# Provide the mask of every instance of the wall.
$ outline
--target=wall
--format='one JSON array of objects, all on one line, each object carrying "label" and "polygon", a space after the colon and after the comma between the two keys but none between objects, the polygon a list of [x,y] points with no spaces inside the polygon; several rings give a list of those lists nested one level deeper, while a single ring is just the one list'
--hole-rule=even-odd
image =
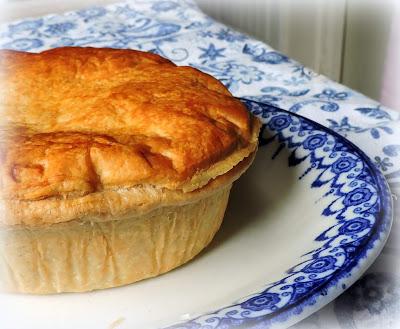
[{"label": "wall", "polygon": [[376,99],[380,99],[385,60],[387,56],[387,52],[393,9],[393,2],[386,1],[366,0],[349,0],[347,8],[347,19],[345,39],[345,49],[343,61],[342,76],[342,82]]}]

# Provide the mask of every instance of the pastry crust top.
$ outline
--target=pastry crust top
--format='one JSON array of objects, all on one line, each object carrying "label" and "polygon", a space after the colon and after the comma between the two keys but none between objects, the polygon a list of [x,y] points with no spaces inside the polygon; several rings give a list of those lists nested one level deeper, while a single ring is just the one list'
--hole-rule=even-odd
[{"label": "pastry crust top", "polygon": [[[218,80],[191,67],[179,67],[158,55],[131,50],[67,47],[42,52],[38,54],[5,50],[0,51],[0,144],[1,196],[3,200],[18,201],[36,201],[52,198],[65,199],[82,197],[92,193],[146,185],[173,190],[192,191],[203,186],[216,176],[222,175],[250,154],[256,147],[254,131],[259,126],[240,101],[236,100]],[[228,166],[218,165],[227,157],[236,159]]]}]

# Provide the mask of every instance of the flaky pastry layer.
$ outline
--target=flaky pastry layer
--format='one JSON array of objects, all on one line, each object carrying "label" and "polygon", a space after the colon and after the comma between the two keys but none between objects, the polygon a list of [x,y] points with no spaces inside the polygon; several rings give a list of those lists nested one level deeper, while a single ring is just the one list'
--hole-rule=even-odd
[{"label": "flaky pastry layer", "polygon": [[219,175],[223,175],[255,150],[256,146],[254,136],[258,131],[258,122],[250,115],[241,102],[234,98],[220,82],[210,76],[190,67],[179,67],[157,55],[131,50],[67,47],[54,49],[37,54],[12,51],[0,51],[0,104],[2,113],[0,120],[0,185],[3,205],[36,202],[38,206],[45,199],[51,204],[78,200],[74,207],[84,206],[86,198],[95,199],[100,194],[111,194],[141,186],[150,186],[156,189],[189,192],[200,188]]}]

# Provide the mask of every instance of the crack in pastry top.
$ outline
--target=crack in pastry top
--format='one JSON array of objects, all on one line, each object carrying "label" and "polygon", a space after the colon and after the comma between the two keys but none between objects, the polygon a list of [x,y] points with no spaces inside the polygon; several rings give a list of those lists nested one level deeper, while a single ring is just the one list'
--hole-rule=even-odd
[{"label": "crack in pastry top", "polygon": [[[191,67],[179,67],[158,55],[131,50],[66,47],[51,50],[36,54],[4,50],[0,52],[0,104],[1,108],[0,133],[1,190],[3,199],[26,200],[36,200],[54,197],[80,196],[109,189],[127,188],[143,184],[150,184],[160,188],[181,189],[192,181],[193,177],[206,170],[225,158],[248,147],[252,134],[252,119],[242,103],[234,98],[218,80]],[[210,177],[205,176],[205,180],[197,183],[196,188],[206,184]]]}]

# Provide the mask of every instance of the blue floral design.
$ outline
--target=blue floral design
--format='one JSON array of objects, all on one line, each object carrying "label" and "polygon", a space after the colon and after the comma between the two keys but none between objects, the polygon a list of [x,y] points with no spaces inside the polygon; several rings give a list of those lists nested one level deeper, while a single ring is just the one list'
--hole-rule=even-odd
[{"label": "blue floral design", "polygon": [[130,6],[129,5],[126,5],[122,6],[118,6],[115,13],[119,17],[121,17],[125,19],[131,19],[139,17],[143,17],[139,12]]},{"label": "blue floral design", "polygon": [[339,106],[337,103],[324,100],[320,100],[310,99],[295,104],[289,109],[290,111],[295,113],[299,111],[303,108],[312,104],[321,105],[320,110],[328,112],[335,112],[339,110]]},{"label": "blue floral design", "polygon": [[58,40],[51,46],[55,47],[72,46],[76,45],[76,40],[75,40],[71,38],[66,37],[62,37]]},{"label": "blue floral design", "polygon": [[20,22],[16,24],[11,24],[9,27],[9,31],[11,35],[16,34],[27,31],[34,31],[41,27],[43,24],[43,19],[39,19],[35,20],[29,20]]},{"label": "blue floral design", "polygon": [[86,22],[92,19],[95,19],[102,16],[106,15],[107,12],[105,8],[103,7],[93,7],[86,9],[77,11],[77,14],[83,18]]},{"label": "blue floral design", "polygon": [[325,144],[327,140],[327,136],[324,134],[317,134],[307,137],[303,144],[304,149],[310,150],[314,150],[321,147]]},{"label": "blue floral design", "polygon": [[230,64],[228,69],[227,72],[231,77],[232,80],[237,81],[243,82],[245,84],[249,84],[254,81],[258,81],[261,80],[264,73],[253,66],[248,66],[237,64]]},{"label": "blue floral design", "polygon": [[50,33],[52,35],[56,36],[63,35],[69,31],[75,28],[76,24],[72,22],[64,22],[62,23],[57,23],[48,25],[45,31],[46,32]]},{"label": "blue floral design", "polygon": [[349,95],[349,92],[343,92],[345,91],[339,92],[335,91],[334,89],[330,89],[328,88],[329,89],[324,89],[321,93],[314,95],[315,98],[326,99],[340,101],[348,99]]},{"label": "blue floral design", "polygon": [[279,131],[286,128],[292,123],[292,119],[286,115],[277,115],[279,116],[275,116],[268,124],[268,125],[270,128],[271,129]]},{"label": "blue floral design", "polygon": [[372,127],[367,127],[365,128],[358,126],[353,125],[349,123],[349,118],[346,116],[344,116],[339,123],[338,121],[331,119],[326,120],[330,123],[329,128],[341,133],[346,137],[348,132],[359,133],[369,132],[372,138],[377,139],[381,137],[380,131],[390,135],[394,133],[392,129],[383,123]]},{"label": "blue floral design", "polygon": [[375,156],[375,165],[380,169],[385,172],[386,171],[391,167],[393,167],[394,164],[392,163],[388,157],[381,158],[380,156]]},{"label": "blue floral design", "polygon": [[383,147],[383,153],[388,156],[391,157],[396,157],[400,155],[400,144],[391,144]]},{"label": "blue floral design", "polygon": [[248,66],[234,63],[231,61],[227,61],[225,62],[215,62],[207,63],[207,65],[200,65],[191,63],[192,66],[209,73],[215,76],[229,88],[232,90],[236,90],[240,84],[248,85],[256,81],[259,81],[263,79],[264,73],[256,68],[255,66]]},{"label": "blue floral design", "polygon": [[[310,99],[297,103],[290,108],[290,111],[297,112],[303,108],[303,107],[308,106],[312,104],[316,104],[320,105],[321,103],[320,109],[327,112],[335,112],[339,110],[339,106],[335,101],[341,101],[346,100],[349,96],[349,92],[337,92],[332,89],[324,89],[322,92],[313,96],[316,99]],[[301,70],[299,67],[295,70]],[[302,75],[304,71],[300,71]]]},{"label": "blue floral design", "polygon": [[5,49],[18,50],[23,51],[35,49],[40,47],[43,46],[43,42],[39,39],[23,38],[19,38],[21,39],[15,39],[14,41],[4,44],[3,47]]},{"label": "blue floral design", "polygon": [[153,42],[153,45],[156,47],[148,50],[149,51],[171,59],[172,61],[179,62],[184,60],[189,56],[188,51],[184,48],[180,47],[171,49],[167,52],[166,50],[163,50],[163,44],[169,42],[175,41],[175,37],[170,37],[162,39]]},{"label": "blue floral design", "polygon": [[102,20],[103,21],[97,22],[91,27],[90,32],[94,33],[97,31],[101,31],[99,32],[102,36],[107,35],[111,35],[116,36],[120,33],[125,31],[127,27],[123,24],[119,22]]},{"label": "blue floral design", "polygon": [[263,92],[263,95],[259,96],[248,96],[245,98],[267,103],[268,103],[272,105],[276,105],[277,103],[278,102],[288,97],[300,97],[305,95],[311,90],[307,89],[303,89],[295,90],[291,91],[286,88],[281,87],[269,86],[261,89],[261,92]]},{"label": "blue floral design", "polygon": [[253,311],[259,311],[267,309],[268,310],[273,310],[276,308],[276,304],[278,304],[281,300],[278,294],[274,293],[268,293],[261,296],[258,296],[251,298],[242,304],[242,308],[245,309],[249,309]]},{"label": "blue floral design", "polygon": [[365,108],[356,108],[355,111],[357,111],[368,117],[374,118],[377,119],[382,119],[393,120],[388,112],[385,111],[380,108],[380,106],[376,106],[378,107]]},{"label": "blue floral design", "polygon": [[297,86],[302,84],[306,84],[311,81],[312,81],[313,78],[317,76],[317,74],[308,68],[304,66],[299,64],[295,64],[294,66],[293,64],[292,76],[289,77],[283,80],[283,84],[289,86]]},{"label": "blue floral design", "polygon": [[343,172],[347,172],[356,167],[357,163],[355,159],[347,156],[348,157],[342,157],[337,160],[332,164],[332,168],[331,169],[335,174],[339,174]]},{"label": "blue floral design", "polygon": [[152,9],[159,12],[163,12],[173,10],[179,5],[177,3],[170,1],[158,1],[152,5]]},{"label": "blue floral design", "polygon": [[307,89],[297,90],[291,91],[285,88],[281,87],[275,87],[269,86],[261,89],[261,91],[271,97],[274,97],[273,100],[280,100],[283,98],[278,98],[278,96],[285,96],[298,97],[306,95],[310,90],[311,89]]},{"label": "blue floral design", "polygon": [[328,271],[330,271],[336,268],[336,264],[337,260],[335,257],[329,256],[324,256],[326,257],[321,257],[315,260],[302,269],[304,273],[322,273]]},{"label": "blue floral design", "polygon": [[[212,42],[208,47],[209,48],[204,48],[200,47],[198,48],[204,52],[199,56],[199,58],[207,60],[208,59],[212,60],[216,60],[219,57],[224,57],[226,56],[222,54],[225,50],[225,48],[219,48],[218,50]],[[205,61],[202,62],[205,63]]]},{"label": "blue floral design", "polygon": [[232,30],[225,28],[223,28],[218,31],[218,32],[212,34],[219,40],[223,40],[229,42],[240,42],[245,40],[249,38],[248,37],[240,33],[232,31]]},{"label": "blue floral design", "polygon": [[341,227],[339,228],[339,232],[344,235],[353,235],[355,234],[371,228],[371,223],[367,219],[360,217],[351,220],[343,223]]},{"label": "blue floral design", "polygon": [[215,34],[211,31],[199,31],[198,34],[200,36],[203,38],[212,38],[214,35]]},{"label": "blue floral design", "polygon": [[246,54],[251,55],[253,61],[261,63],[274,64],[279,64],[289,62],[288,57],[275,51],[271,51],[267,52],[265,49],[258,47],[254,47],[248,44],[245,44],[243,49],[243,53]]},{"label": "blue floral design", "polygon": [[208,22],[196,21],[192,22],[188,25],[184,27],[186,28],[184,29],[191,30],[189,29],[196,30],[200,28],[206,27],[210,24]]},{"label": "blue floral design", "polygon": [[358,132],[363,128],[356,126],[355,126],[349,123],[349,118],[346,116],[345,115],[339,122],[333,119],[327,119],[328,123],[329,121],[329,125],[328,127],[338,132],[344,133],[347,132]]},{"label": "blue floral design", "polygon": [[357,188],[350,192],[346,195],[343,201],[344,205],[349,206],[354,206],[359,205],[370,200],[373,194],[368,188],[363,188],[359,187],[361,188]]}]

